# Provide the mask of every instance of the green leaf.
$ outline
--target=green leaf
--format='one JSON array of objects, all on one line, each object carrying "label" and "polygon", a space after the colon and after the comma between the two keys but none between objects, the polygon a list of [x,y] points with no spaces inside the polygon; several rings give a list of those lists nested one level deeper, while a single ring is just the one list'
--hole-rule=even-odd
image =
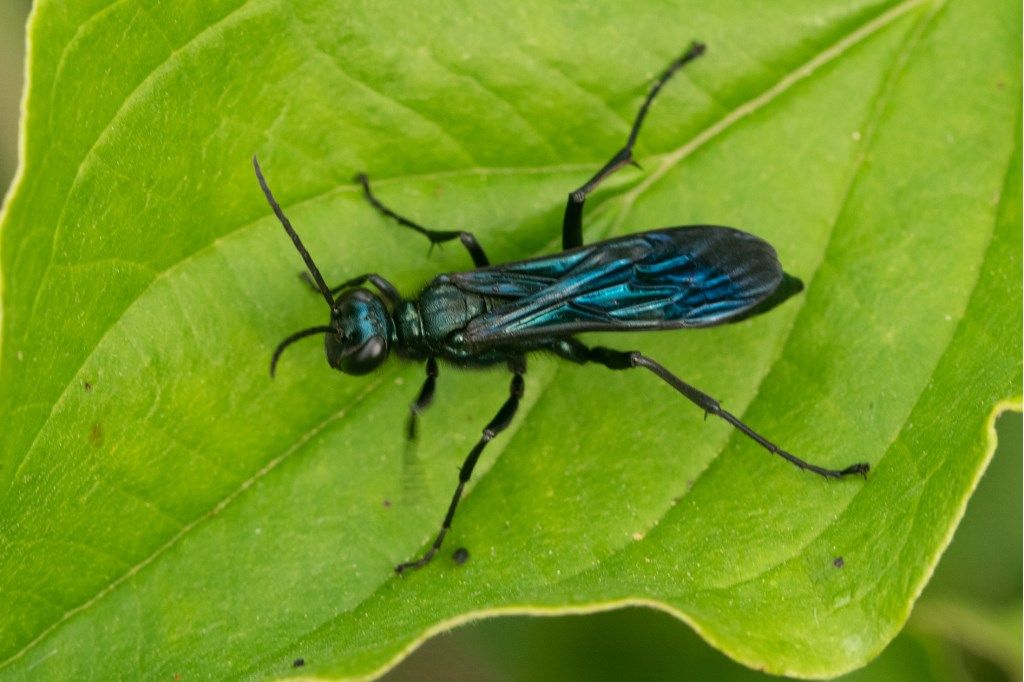
[{"label": "green leaf", "polygon": [[[1020,500],[1022,415],[1005,413],[997,422],[998,447],[969,504],[951,545],[945,552],[903,631],[869,665],[838,678],[844,682],[915,682],[978,679],[1021,679],[1021,568],[1018,558],[1022,531]],[[547,680],[584,679],[596,682],[629,679],[683,679],[766,682],[774,677],[744,668],[712,649],[682,623],[667,614],[650,609],[628,608],[565,618],[508,617],[480,620],[427,642],[386,675],[388,682],[465,678],[467,669],[478,679]]]},{"label": "green leaf", "polygon": [[[990,420],[1021,393],[1020,7],[1008,2],[833,0],[643,6],[603,1],[580,7],[541,2],[404,4],[246,1],[144,2],[40,2],[32,16],[22,167],[0,223],[3,311],[0,383],[0,676],[49,678],[367,676],[391,666],[425,636],[468,618],[503,612],[560,613],[645,603],[677,614],[734,659],[773,672],[828,677],[864,664],[897,634],[947,542],[991,453]],[[528,374],[526,399],[513,426],[488,448],[441,557],[424,570],[398,579],[391,567],[416,555],[433,535],[455,483],[455,469],[507,393],[507,375],[442,370],[436,403],[425,416],[415,462],[403,456],[402,423],[423,368],[395,363],[363,380],[332,373],[314,341],[289,350],[273,383],[267,377],[268,354],[283,335],[325,320],[322,302],[296,279],[302,265],[260,196],[248,162],[253,152],[330,282],[377,270],[410,293],[436,273],[469,267],[458,247],[428,254],[424,240],[385,221],[361,200],[351,176],[366,170],[386,203],[431,226],[474,230],[495,262],[556,250],[563,198],[620,146],[650,78],[696,37],[710,52],[673,81],[652,109],[636,151],[645,171],[623,170],[587,204],[586,240],[671,224],[732,224],[767,238],[807,290],[766,316],[713,330],[591,337],[596,342],[643,349],[789,449],[825,466],[871,461],[868,481],[825,482],[796,470],[699,412],[653,378],[535,359]],[[471,561],[456,567],[447,554],[468,547]]]}]

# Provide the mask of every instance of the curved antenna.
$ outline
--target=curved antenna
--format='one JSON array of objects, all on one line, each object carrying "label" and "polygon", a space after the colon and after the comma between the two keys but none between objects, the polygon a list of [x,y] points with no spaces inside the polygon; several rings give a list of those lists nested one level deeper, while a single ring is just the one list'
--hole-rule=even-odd
[{"label": "curved antenna", "polygon": [[323,295],[329,306],[333,309],[334,301],[329,288],[314,263],[312,258],[308,252],[283,211],[273,196],[269,187],[262,173],[256,156],[254,155],[252,160],[256,176],[268,202],[287,233],[291,238],[295,246],[302,257],[318,288]]},{"label": "curved antenna", "polygon": [[336,331],[333,327],[327,326],[317,326],[302,330],[291,335],[286,338],[278,345],[273,354],[270,366],[270,375],[272,379],[275,374],[276,365],[285,348],[297,341],[303,338],[320,333],[331,333]]}]

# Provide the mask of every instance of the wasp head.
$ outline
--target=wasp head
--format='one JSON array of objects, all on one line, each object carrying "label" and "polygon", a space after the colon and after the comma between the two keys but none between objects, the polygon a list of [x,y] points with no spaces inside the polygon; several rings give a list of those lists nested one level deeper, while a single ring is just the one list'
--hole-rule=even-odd
[{"label": "wasp head", "polygon": [[335,299],[333,292],[327,285],[312,258],[273,195],[262,173],[257,159],[253,156],[253,165],[259,183],[269,204],[307,266],[312,282],[323,296],[331,311],[330,324],[301,330],[285,338],[274,351],[270,365],[270,373],[273,378],[277,363],[283,351],[295,341],[317,334],[325,334],[325,350],[329,364],[334,368],[351,375],[361,375],[371,372],[387,359],[394,326],[384,302],[375,294],[365,288],[350,288]]},{"label": "wasp head", "polygon": [[332,308],[331,325],[333,331],[325,334],[325,349],[329,365],[349,375],[361,375],[371,372],[383,363],[389,354],[393,323],[384,302],[375,294],[367,289],[357,288],[342,293]]}]

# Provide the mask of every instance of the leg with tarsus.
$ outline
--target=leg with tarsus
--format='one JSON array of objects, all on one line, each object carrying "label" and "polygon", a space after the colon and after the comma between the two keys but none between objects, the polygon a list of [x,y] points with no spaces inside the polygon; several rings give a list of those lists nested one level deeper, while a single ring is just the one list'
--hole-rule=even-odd
[{"label": "leg with tarsus", "polygon": [[403,482],[403,495],[409,499],[416,499],[422,496],[425,486],[422,477],[421,463],[416,453],[417,429],[419,416],[432,404],[435,392],[437,379],[439,372],[436,358],[429,358],[426,363],[426,377],[415,400],[410,404],[408,418],[406,424],[406,440],[403,458],[402,474]]},{"label": "leg with tarsus", "polygon": [[[386,279],[375,273],[367,273],[350,279],[329,289],[332,296],[336,296],[341,291],[353,287],[357,287],[369,282],[375,286],[388,300],[395,307],[403,300],[394,285]],[[303,272],[298,276],[315,292],[319,291],[316,284],[307,272]]]},{"label": "leg with tarsus", "polygon": [[417,433],[416,428],[418,416],[431,405],[434,396],[438,374],[438,365],[435,358],[428,358],[426,365],[426,372],[427,376],[416,399],[410,406],[410,413],[407,423],[406,436],[408,441],[415,441]]},{"label": "leg with tarsus", "polygon": [[562,356],[580,363],[594,362],[614,370],[642,368],[650,371],[704,411],[705,415],[712,414],[729,423],[771,453],[781,457],[796,466],[826,478],[837,479],[852,475],[866,476],[870,468],[868,463],[858,463],[839,470],[825,468],[808,462],[784,450],[755,431],[731,413],[723,409],[717,401],[673,374],[658,362],[636,351],[620,351],[603,347],[588,347],[577,341],[571,340],[562,343],[556,350]]},{"label": "leg with tarsus", "polygon": [[367,175],[362,173],[356,176],[355,180],[361,184],[366,200],[375,208],[384,215],[393,219],[401,225],[422,234],[430,240],[432,246],[453,240],[458,239],[467,250],[476,267],[484,267],[489,265],[489,261],[482,247],[472,233],[464,231],[442,231],[428,229],[396,213],[383,204],[372,192]]},{"label": "leg with tarsus", "polygon": [[608,177],[623,166],[631,164],[636,165],[632,155],[632,150],[650,105],[665,84],[678,70],[704,53],[706,46],[699,42],[694,42],[684,54],[671,63],[653,84],[634,121],[626,143],[591,179],[575,190],[569,193],[563,221],[563,249],[573,248],[582,245],[582,213],[586,197]]},{"label": "leg with tarsus", "polygon": [[524,391],[523,375],[525,367],[521,360],[513,369],[514,374],[510,384],[509,397],[494,417],[483,430],[482,435],[465,460],[459,472],[459,481],[448,508],[440,530],[430,548],[419,559],[398,565],[395,570],[399,575],[408,570],[422,568],[437,554],[452,524],[455,512],[460,501],[465,487],[482,452],[488,443],[497,435],[508,427],[517,410]]}]

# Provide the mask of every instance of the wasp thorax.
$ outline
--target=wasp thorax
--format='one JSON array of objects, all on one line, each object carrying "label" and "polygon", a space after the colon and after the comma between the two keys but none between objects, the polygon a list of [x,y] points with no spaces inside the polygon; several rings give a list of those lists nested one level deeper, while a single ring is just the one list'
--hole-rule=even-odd
[{"label": "wasp thorax", "polygon": [[331,325],[335,331],[326,335],[325,348],[329,365],[347,374],[362,375],[374,370],[388,358],[392,323],[386,306],[378,296],[362,287],[345,292],[333,306]]}]

